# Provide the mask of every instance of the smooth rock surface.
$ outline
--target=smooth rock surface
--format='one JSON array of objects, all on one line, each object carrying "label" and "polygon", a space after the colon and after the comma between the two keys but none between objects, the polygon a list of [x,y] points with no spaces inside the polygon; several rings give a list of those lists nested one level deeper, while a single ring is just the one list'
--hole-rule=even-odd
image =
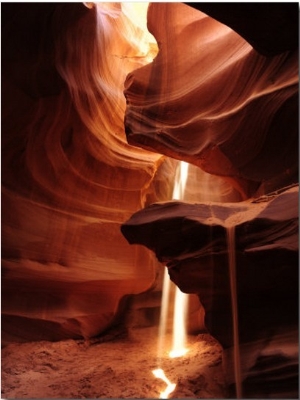
[{"label": "smooth rock surface", "polygon": [[[238,314],[238,328],[242,376],[245,381],[245,395],[268,396],[277,390],[281,397],[297,395],[298,345],[298,298],[299,294],[298,249],[298,187],[293,187],[279,193],[245,202],[220,204],[214,203],[193,204],[178,202],[167,202],[154,204],[134,214],[121,228],[123,234],[130,243],[143,245],[152,250],[160,261],[166,264],[171,279],[184,293],[197,293],[205,311],[205,324],[209,332],[220,342],[224,349],[225,370],[231,383],[235,380],[233,371],[234,325],[234,312],[232,301],[236,305]],[[235,260],[235,272],[229,260],[231,250]],[[236,297],[233,297],[232,278],[236,287]],[[277,374],[281,377],[282,387],[276,379]],[[230,238],[228,232],[232,232],[233,242]],[[285,368],[289,370],[285,380]],[[259,383],[257,390],[252,387]],[[263,377],[265,373],[266,377],[265,383]]]},{"label": "smooth rock surface", "polygon": [[[126,104],[123,94],[123,84],[128,72],[148,62],[155,52],[155,40],[148,37],[141,27],[134,22],[127,6],[99,4],[95,9],[87,9],[83,4],[59,3],[6,3],[1,5],[2,16],[2,221],[2,342],[92,337],[104,331],[113,323],[123,296],[141,293],[151,288],[156,279],[157,262],[147,250],[130,247],[120,232],[120,224],[132,214],[150,202],[168,199],[173,183],[174,160],[127,145],[123,122]],[[146,268],[140,273],[140,264]]]},{"label": "smooth rock surface", "polygon": [[[294,44],[291,49],[267,57],[259,53],[243,38],[228,26],[193,8],[181,3],[152,3],[148,12],[148,28],[159,44],[159,52],[153,62],[130,73],[126,79],[124,92],[127,102],[125,124],[128,143],[191,163],[212,174],[224,177],[239,192],[242,200],[252,196],[259,190],[265,193],[298,182],[298,51]],[[245,30],[259,36],[252,18],[247,21],[244,16]],[[295,7],[293,16],[297,20],[298,12]],[[277,7],[275,9],[275,23],[278,16]],[[285,31],[288,20],[283,18]],[[232,3],[232,15],[237,11]],[[226,15],[230,15],[230,5]],[[270,12],[269,19],[273,20]]]}]

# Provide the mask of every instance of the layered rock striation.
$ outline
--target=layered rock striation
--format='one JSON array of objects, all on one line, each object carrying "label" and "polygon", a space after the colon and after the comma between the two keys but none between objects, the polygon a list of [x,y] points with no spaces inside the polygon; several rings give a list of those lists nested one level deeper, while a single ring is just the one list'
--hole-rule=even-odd
[{"label": "layered rock striation", "polygon": [[157,262],[147,250],[130,247],[120,233],[120,224],[149,202],[168,199],[173,179],[174,161],[129,145],[126,140],[123,122],[126,104],[123,94],[123,84],[127,74],[134,69],[147,63],[157,53],[155,40],[143,29],[143,13],[137,24],[133,20],[130,5],[112,4],[100,4],[90,10],[82,4],[62,3],[4,3],[2,8],[2,242],[2,342],[15,341],[91,337],[102,332],[111,325],[119,308],[120,300],[126,295],[137,294],[148,290],[154,285],[157,273]]},{"label": "layered rock striation", "polygon": [[[256,25],[252,6],[228,6],[227,12],[221,5],[203,5],[204,13],[181,3],[152,3],[148,11],[148,28],[158,42],[159,52],[153,62],[130,73],[125,82],[125,94],[127,101],[125,124],[128,143],[158,152],[196,165],[208,173],[224,177],[239,192],[241,200],[255,195],[269,192],[298,181],[298,50],[295,34],[297,30],[297,6],[281,6],[286,12],[279,12],[277,7],[257,7],[256,14],[261,14]],[[285,46],[276,45],[276,38],[281,32]],[[244,38],[234,30],[237,24]],[[260,43],[263,47],[262,54],[257,51]],[[269,47],[271,55],[265,56]],[[201,10],[202,5],[198,3],[196,7]],[[258,45],[252,48],[252,41]]]},{"label": "layered rock striation", "polygon": [[[271,394],[278,389],[277,395],[294,397],[297,391],[298,345],[298,203],[298,187],[293,187],[280,193],[249,201],[237,203],[207,203],[197,204],[177,202],[168,202],[154,204],[134,214],[122,227],[122,233],[130,243],[144,245],[153,251],[161,262],[165,263],[171,280],[185,293],[196,293],[205,309],[205,327],[224,347],[225,369],[229,383],[234,382],[233,348],[236,344],[234,340],[234,307],[237,307],[238,317],[237,321],[241,369],[246,396]],[[234,266],[230,261],[229,254],[234,255]],[[232,283],[237,287],[234,295]],[[282,379],[282,386],[275,380]]]},{"label": "layered rock striation", "polygon": [[[167,263],[171,279],[184,291],[198,295],[205,309],[205,325],[224,347],[224,363],[229,383],[233,383],[232,351],[234,347],[231,272],[228,261],[228,232],[234,229],[238,319],[243,386],[248,396],[296,396],[298,275],[297,260],[297,188],[283,189],[298,182],[298,40],[295,35],[298,25],[298,6],[293,4],[243,6],[212,4],[154,3],[149,6],[147,22],[151,36],[146,32],[145,5],[135,9],[128,3],[69,4],[39,3],[24,4],[4,3],[2,8],[2,341],[15,341],[90,337],[100,334],[113,324],[124,297],[150,291],[157,286],[161,261]],[[177,159],[192,163],[192,184],[187,190],[190,203],[170,202],[176,166]],[[120,232],[120,226],[128,241],[139,245],[130,246]]]},{"label": "layered rock striation", "polygon": [[[167,265],[170,277],[185,293],[197,293],[205,309],[205,324],[210,333],[219,340],[224,349],[224,369],[234,397],[241,385],[244,397],[274,398],[298,398],[298,129],[298,7],[293,4],[231,5],[194,3],[182,4],[150,4],[148,15],[148,26],[159,44],[159,53],[152,63],[130,73],[125,82],[125,94],[127,101],[125,125],[128,142],[190,163],[211,175],[208,186],[195,179],[194,194],[218,186],[219,190],[211,192],[212,198],[192,196],[189,188],[189,203],[171,202],[155,204],[133,215],[122,227],[122,232],[129,242],[142,244],[154,252],[159,260]],[[223,186],[214,185],[216,178],[223,180]],[[237,369],[242,374],[240,379],[236,373]]]}]

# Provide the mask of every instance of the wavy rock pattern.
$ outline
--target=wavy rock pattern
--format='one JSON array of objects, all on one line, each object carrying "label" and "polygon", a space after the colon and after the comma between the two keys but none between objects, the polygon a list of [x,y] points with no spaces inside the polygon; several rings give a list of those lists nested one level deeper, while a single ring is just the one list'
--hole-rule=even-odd
[{"label": "wavy rock pattern", "polygon": [[[297,181],[298,157],[297,149],[298,137],[298,56],[297,49],[281,53],[272,57],[261,55],[244,39],[229,27],[201,12],[181,3],[156,3],[150,5],[148,15],[148,26],[159,45],[159,53],[152,63],[130,73],[125,82],[125,93],[127,104],[125,121],[127,138],[131,144],[189,162],[212,174],[226,177],[244,199],[254,195],[257,190],[270,191]],[[250,19],[247,26],[250,31],[260,30]],[[243,18],[246,25],[247,9]],[[289,121],[288,134],[285,121]],[[297,11],[294,7],[294,17]]]},{"label": "wavy rock pattern", "polygon": [[[140,226],[144,235],[138,242],[154,250],[160,259],[169,263],[171,277],[183,290],[199,294],[206,311],[206,324],[224,347],[224,363],[229,383],[233,382],[231,315],[225,228],[229,217],[236,227],[238,300],[244,385],[249,396],[296,397],[297,311],[295,305],[298,284],[297,265],[297,196],[294,188],[266,203],[251,203],[252,199],[298,182],[298,57],[297,50],[298,6],[282,4],[253,10],[234,5],[226,10],[219,4],[152,3],[149,8],[148,27],[154,38],[145,33],[146,17],[133,20],[143,10],[133,9],[130,3],[66,4],[44,3],[24,4],[4,3],[2,7],[2,270],[2,341],[15,341],[91,337],[103,332],[114,322],[124,296],[142,293],[156,286],[160,266],[152,253],[142,246],[130,246],[119,231],[130,227],[126,221],[132,216],[141,225],[140,216],[148,215],[148,209],[135,213],[150,204],[170,200],[177,160],[191,162],[187,199],[200,205],[165,203],[151,207],[151,218]],[[208,206],[206,200],[220,203]]]},{"label": "wavy rock pattern", "polygon": [[[124,235],[130,243],[139,243],[151,249],[160,261],[167,264],[170,277],[183,292],[197,294],[205,310],[205,324],[211,334],[219,340],[224,349],[223,366],[234,398],[237,393],[248,398],[298,398],[298,189],[292,189],[279,195],[284,188],[298,183],[298,20],[296,7],[292,5],[228,5],[207,3],[171,4],[155,4],[150,5],[147,25],[159,44],[159,53],[152,63],[130,73],[125,83],[126,108],[125,125],[129,143],[188,162],[215,176],[206,184],[201,180],[195,180],[194,191],[188,191],[186,200],[197,204],[171,202],[155,204],[133,215],[121,228]],[[233,253],[228,250],[230,236],[235,229],[235,247]],[[229,268],[228,252],[236,262],[236,272]],[[212,197],[197,197],[198,190],[203,193],[210,193]],[[240,390],[236,371],[240,371],[242,383]],[[274,196],[263,197],[272,191]]]},{"label": "wavy rock pattern", "polygon": [[139,25],[134,23],[129,5],[104,4],[90,10],[80,4],[8,4],[3,5],[2,132],[2,314],[3,340],[19,340],[58,339],[68,337],[89,337],[100,333],[112,323],[119,306],[120,299],[125,295],[139,293],[149,289],[155,282],[157,263],[150,253],[141,248],[131,248],[120,233],[120,226],[130,215],[150,202],[168,199],[173,181],[174,161],[127,144],[123,122],[126,104],[123,94],[123,84],[127,73],[148,62],[157,53],[155,40],[148,37]]},{"label": "wavy rock pattern", "polygon": [[[205,324],[210,333],[220,342],[224,349],[225,369],[229,383],[234,382],[233,363],[234,331],[233,327],[234,311],[232,305],[233,286],[230,279],[234,278],[237,293],[235,301],[238,312],[238,326],[242,377],[244,381],[244,395],[249,396],[279,395],[282,397],[297,396],[298,344],[298,233],[298,186],[273,196],[258,199],[254,202],[228,203],[221,204],[215,203],[190,204],[179,202],[167,202],[154,204],[134,214],[121,228],[124,235],[130,243],[141,244],[147,247],[155,253],[158,259],[167,265],[170,278],[184,293],[197,293],[205,311]],[[235,273],[229,262],[230,245],[235,257]],[[229,229],[233,232],[235,240],[231,243],[228,235]]]}]

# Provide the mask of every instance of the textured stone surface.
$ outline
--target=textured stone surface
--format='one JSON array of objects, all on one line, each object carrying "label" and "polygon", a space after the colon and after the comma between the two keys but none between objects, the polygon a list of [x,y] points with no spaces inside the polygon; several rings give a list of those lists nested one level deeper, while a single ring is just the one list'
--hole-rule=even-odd
[{"label": "textured stone surface", "polygon": [[[285,376],[285,369],[289,370],[286,377],[288,381],[281,377],[285,386],[290,382],[289,392],[278,383],[278,390],[281,396],[295,394],[297,378],[298,340],[298,203],[298,187],[293,187],[281,193],[239,203],[213,203],[191,204],[179,202],[168,202],[154,204],[134,214],[121,228],[124,235],[130,243],[141,244],[154,251],[158,259],[166,263],[171,280],[185,293],[197,293],[205,311],[205,324],[209,331],[222,345],[225,350],[225,363],[229,381],[234,382],[234,377],[232,372],[233,360],[232,349],[234,345],[232,294],[231,277],[235,279],[237,295],[236,302],[238,313],[238,327],[243,379],[247,378],[250,382],[246,388],[247,394],[272,393],[277,373]],[[234,274],[229,262],[230,244],[235,256],[236,270]],[[260,368],[270,382],[264,386]],[[235,239],[232,244],[227,234],[231,229]],[[261,385],[256,393],[253,387],[256,379]]]},{"label": "textured stone surface", "polygon": [[[257,190],[270,191],[298,181],[298,49],[286,51],[272,57],[261,55],[243,38],[227,26],[199,11],[182,3],[154,3],[149,6],[148,25],[159,45],[159,53],[152,63],[130,73],[125,82],[125,93],[127,104],[125,120],[126,132],[129,143],[195,164],[207,172],[224,177],[238,190],[242,199],[254,195]],[[256,32],[253,20],[249,19],[246,26],[250,30]],[[294,15],[297,20],[295,7]]]},{"label": "textured stone surface", "polygon": [[[295,31],[298,19],[298,7],[288,5],[268,6],[252,20],[253,7],[229,6],[202,4],[202,12],[182,3],[154,3],[149,7],[148,26],[155,38],[142,32],[147,22],[140,18],[133,23],[129,4],[101,3],[89,10],[81,4],[51,3],[17,4],[5,3],[1,5],[2,33],[2,334],[3,342],[88,337],[100,334],[110,327],[115,318],[130,308],[127,320],[139,325],[155,321],[157,308],[151,297],[159,287],[160,265],[152,252],[141,246],[130,246],[120,232],[120,226],[138,211],[157,201],[150,209],[158,220],[145,221],[140,236],[162,261],[169,263],[171,277],[183,290],[198,294],[206,312],[205,324],[224,346],[224,366],[230,383],[234,382],[232,363],[232,324],[226,231],[229,220],[235,225],[239,321],[244,384],[248,394],[257,397],[295,397],[295,364],[297,349],[297,292],[298,288],[297,247],[297,195],[294,189],[255,204],[252,199],[298,182],[298,58]],[[171,198],[176,163],[175,159],[191,162],[186,200],[200,204],[161,203]],[[195,303],[188,322],[192,331],[203,325],[203,310]],[[145,309],[154,311],[145,321]],[[208,206],[207,201],[218,202]]]},{"label": "textured stone surface", "polygon": [[142,293],[155,283],[157,262],[147,250],[130,247],[120,232],[120,224],[132,214],[150,202],[169,198],[173,180],[174,160],[163,159],[160,155],[129,146],[126,141],[123,122],[126,103],[123,94],[123,83],[128,72],[144,64],[155,49],[137,25],[131,21],[120,5],[102,6],[89,10],[81,4],[47,3],[18,4],[8,3],[2,5],[2,206],[2,340],[32,340],[89,337],[100,333],[112,324],[123,295]]}]

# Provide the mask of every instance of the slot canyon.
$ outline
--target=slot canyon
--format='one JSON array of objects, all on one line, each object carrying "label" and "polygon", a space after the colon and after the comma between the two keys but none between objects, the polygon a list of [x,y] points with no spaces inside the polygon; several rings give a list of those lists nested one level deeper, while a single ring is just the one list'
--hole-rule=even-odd
[{"label": "slot canyon", "polygon": [[[151,374],[157,366],[157,352],[165,272],[171,284],[171,299],[178,287],[187,297],[186,325],[188,353],[172,360],[167,356],[173,331],[170,314],[175,306],[170,299],[161,363],[168,379],[177,387],[163,398],[298,398],[299,288],[298,251],[298,128],[299,122],[298,63],[299,7],[297,2],[285,3],[51,3],[1,3],[2,41],[2,115],[1,156],[2,178],[1,383],[1,398],[158,398],[166,386]],[[185,180],[180,196],[173,196],[176,183]],[[185,179],[178,173],[181,164],[187,166]]]}]

